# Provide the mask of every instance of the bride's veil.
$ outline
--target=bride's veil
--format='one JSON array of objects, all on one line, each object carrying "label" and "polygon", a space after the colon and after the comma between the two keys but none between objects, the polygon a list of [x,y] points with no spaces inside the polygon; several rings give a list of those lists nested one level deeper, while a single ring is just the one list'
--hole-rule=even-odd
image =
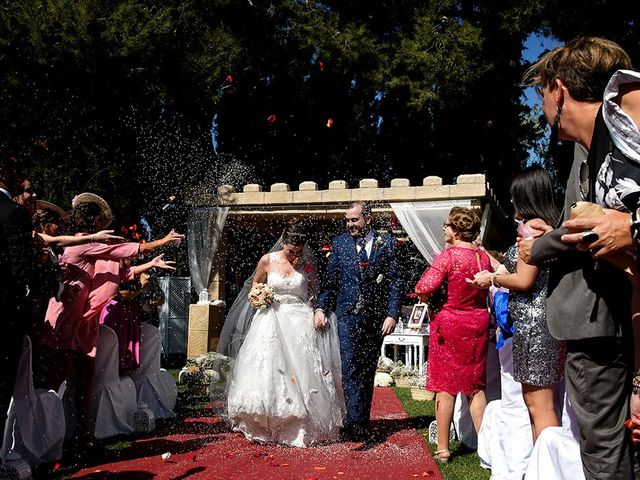
[{"label": "bride's veil", "polygon": [[[228,312],[218,341],[217,352],[232,358],[236,357],[247,333],[256,310],[250,304],[248,300],[248,294],[251,289],[256,270],[255,268],[251,275],[247,278]],[[282,235],[268,252],[269,253],[275,252],[282,249]]]}]

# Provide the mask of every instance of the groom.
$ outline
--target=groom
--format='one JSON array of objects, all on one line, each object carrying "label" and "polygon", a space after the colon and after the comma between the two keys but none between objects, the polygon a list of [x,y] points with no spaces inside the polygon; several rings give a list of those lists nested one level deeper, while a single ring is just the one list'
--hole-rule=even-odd
[{"label": "groom", "polygon": [[367,440],[375,371],[383,337],[394,331],[401,304],[401,283],[396,274],[395,253],[395,238],[387,234],[380,234],[370,228],[371,222],[370,207],[361,201],[350,205],[345,215],[347,232],[334,238],[330,257],[325,276],[325,289],[319,296],[314,318],[316,328],[321,329],[326,327],[325,311],[335,309],[342,361],[342,380],[346,406],[346,419],[342,432],[343,440]]}]

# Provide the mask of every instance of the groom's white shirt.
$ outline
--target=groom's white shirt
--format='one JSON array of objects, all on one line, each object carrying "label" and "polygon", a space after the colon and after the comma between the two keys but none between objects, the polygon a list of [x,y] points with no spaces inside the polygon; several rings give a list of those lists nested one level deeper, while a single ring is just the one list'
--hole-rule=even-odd
[{"label": "groom's white shirt", "polygon": [[[373,246],[373,243],[375,235],[374,231],[371,228],[365,237],[365,244],[364,248],[366,249],[367,255],[370,258]],[[359,254],[362,247],[359,243],[356,243],[356,246],[358,254]]]}]

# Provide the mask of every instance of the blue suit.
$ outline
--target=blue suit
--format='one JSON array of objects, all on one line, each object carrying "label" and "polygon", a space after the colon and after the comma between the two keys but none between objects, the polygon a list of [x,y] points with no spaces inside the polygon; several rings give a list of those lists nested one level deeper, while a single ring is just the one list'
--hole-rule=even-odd
[{"label": "blue suit", "polygon": [[401,305],[401,283],[396,273],[395,254],[395,238],[387,234],[375,234],[367,266],[361,266],[354,238],[347,232],[334,238],[331,254],[325,273],[323,292],[319,295],[317,307],[326,311],[334,310],[337,317],[342,363],[342,379],[347,411],[347,425],[354,425],[364,428],[368,428],[373,392],[373,383],[382,341],[381,328],[386,317],[391,317],[397,320]]}]

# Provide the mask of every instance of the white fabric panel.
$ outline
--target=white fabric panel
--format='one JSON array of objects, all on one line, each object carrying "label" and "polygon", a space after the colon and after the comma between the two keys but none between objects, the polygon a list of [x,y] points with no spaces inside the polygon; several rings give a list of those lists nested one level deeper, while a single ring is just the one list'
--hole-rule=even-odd
[{"label": "white fabric panel", "polygon": [[55,391],[49,391],[41,389],[35,390],[33,386],[32,371],[31,340],[25,335],[23,343],[23,351],[18,368],[14,393],[10,406],[4,432],[4,439],[2,449],[2,458],[8,460],[12,456],[12,452],[16,453],[30,465],[35,465],[60,459],[62,455],[62,446],[65,435],[65,422],[62,401]]},{"label": "white fabric panel", "polygon": [[493,401],[487,405],[478,437],[478,454],[481,460],[481,466],[492,470],[492,479],[511,480],[521,480],[526,473],[532,448],[532,433],[528,411],[523,399],[521,385],[513,379],[512,339],[507,339],[499,352],[499,356],[501,368],[501,399]]},{"label": "white fabric panel", "polygon": [[581,480],[585,479],[582,467],[579,442],[580,434],[579,426],[567,394],[565,392],[564,406],[561,427],[547,427],[540,435],[531,455],[530,463],[524,480],[547,480],[551,479],[562,480]]},{"label": "white fabric panel", "polygon": [[[192,283],[197,293],[208,298],[207,289],[215,255],[228,212],[229,207],[199,207],[192,209],[188,219],[187,236],[188,258]],[[202,303],[208,303],[208,300],[201,299]]]},{"label": "white fabric panel", "polygon": [[466,207],[471,207],[471,200],[447,200],[445,201],[419,202],[406,202],[390,203],[394,213],[411,240],[416,246],[425,259],[431,264],[439,253],[444,249],[445,245],[442,228],[448,217],[450,209],[455,206]]},{"label": "white fabric panel", "polygon": [[137,407],[135,386],[130,377],[119,377],[119,363],[118,340],[114,331],[105,325],[100,325],[100,330],[96,358],[96,369],[93,389],[92,408],[92,415],[94,423],[94,436],[99,439],[132,432],[131,421]]},{"label": "white fabric panel", "polygon": [[138,404],[145,403],[154,414],[156,418],[170,418],[175,417],[174,409],[177,398],[177,390],[176,383],[172,375],[160,367],[161,355],[161,335],[159,329],[147,323],[141,323],[140,368],[135,372],[131,376],[136,388]]}]

